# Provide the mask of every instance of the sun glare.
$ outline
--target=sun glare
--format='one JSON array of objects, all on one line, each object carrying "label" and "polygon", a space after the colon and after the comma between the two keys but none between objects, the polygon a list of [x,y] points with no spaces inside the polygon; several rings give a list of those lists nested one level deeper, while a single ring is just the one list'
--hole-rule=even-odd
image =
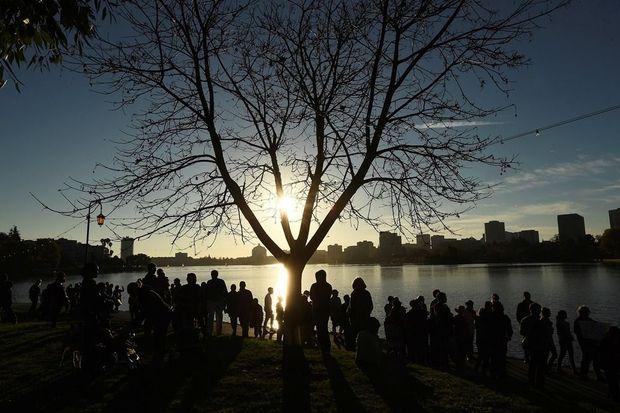
[{"label": "sun glare", "polygon": [[292,198],[288,196],[283,196],[278,199],[277,204],[277,209],[291,219],[295,217],[296,211],[296,201]]}]

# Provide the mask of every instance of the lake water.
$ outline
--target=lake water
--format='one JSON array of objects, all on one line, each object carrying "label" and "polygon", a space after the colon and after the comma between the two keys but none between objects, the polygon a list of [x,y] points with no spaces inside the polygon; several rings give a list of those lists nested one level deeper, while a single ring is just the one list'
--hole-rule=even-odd
[{"label": "lake water", "polygon": [[[620,266],[539,264],[511,265],[478,265],[406,265],[402,266],[310,265],[305,268],[302,287],[307,290],[314,281],[314,273],[322,267],[328,274],[328,282],[343,295],[350,293],[352,280],[358,276],[363,277],[372,295],[375,306],[374,314],[382,323],[384,318],[383,306],[388,295],[396,296],[408,307],[409,301],[419,295],[425,296],[427,305],[432,298],[432,290],[437,288],[447,293],[449,306],[453,308],[470,299],[474,301],[476,309],[494,293],[498,294],[513,322],[515,336],[509,346],[510,355],[520,355],[518,328],[515,319],[516,304],[522,300],[523,291],[531,291],[533,300],[551,309],[554,317],[558,310],[563,309],[569,313],[569,320],[574,320],[576,307],[582,304],[590,306],[593,319],[620,326]],[[220,278],[224,279],[227,285],[245,280],[248,287],[261,302],[269,285],[274,288],[276,296],[286,294],[286,272],[281,265],[262,266],[230,266],[218,267]],[[196,272],[199,282],[209,280],[211,267],[169,267],[164,269],[171,281],[178,276],[184,284],[187,272]],[[124,286],[143,275],[139,273],[118,273],[99,275],[99,281],[106,281]],[[14,290],[16,302],[28,302],[27,293],[30,283],[16,283]],[[69,277],[68,283],[79,281],[81,277]]]}]

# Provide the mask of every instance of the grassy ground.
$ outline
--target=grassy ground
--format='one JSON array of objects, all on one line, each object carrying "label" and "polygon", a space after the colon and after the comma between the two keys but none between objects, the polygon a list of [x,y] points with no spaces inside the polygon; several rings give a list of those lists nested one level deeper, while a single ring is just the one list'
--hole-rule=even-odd
[{"label": "grassy ground", "polygon": [[332,356],[324,358],[317,350],[286,351],[276,342],[225,336],[212,339],[188,355],[175,356],[160,366],[147,366],[133,373],[119,367],[90,383],[69,366],[59,367],[61,340],[69,324],[64,320],[54,331],[42,322],[24,322],[15,327],[0,323],[0,412],[115,412],[292,411],[351,411],[488,412],[619,411],[620,407],[605,400],[604,387],[592,382],[578,382],[568,374],[551,376],[545,391],[534,390],[526,385],[522,363],[510,362],[510,378],[498,382],[482,378],[472,373],[442,372],[419,366],[400,367],[387,363],[382,371],[371,374],[360,370],[354,363],[353,354],[335,349]]}]

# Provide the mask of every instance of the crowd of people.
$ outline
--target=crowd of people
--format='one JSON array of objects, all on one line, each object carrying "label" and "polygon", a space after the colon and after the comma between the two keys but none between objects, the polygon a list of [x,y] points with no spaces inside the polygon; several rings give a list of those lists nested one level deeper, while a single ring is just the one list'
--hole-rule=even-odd
[{"label": "crowd of people", "polygon": [[[273,287],[268,288],[262,302],[248,289],[245,280],[227,287],[216,270],[211,271],[211,279],[199,284],[195,273],[188,273],[184,284],[177,277],[171,284],[163,269],[149,263],[146,275],[127,286],[129,313],[134,329],[143,328],[156,359],[162,359],[166,353],[166,341],[171,327],[179,350],[190,348],[209,336],[222,334],[224,313],[228,315],[233,336],[248,337],[252,328],[254,337],[295,341],[307,346],[317,346],[325,353],[330,353],[332,343],[356,353],[356,361],[361,367],[378,368],[386,358],[446,369],[452,363],[459,370],[470,364],[476,371],[498,378],[505,377],[508,344],[515,336],[512,323],[498,295],[494,293],[478,310],[470,299],[451,310],[445,291],[433,290],[431,302],[427,305],[423,295],[411,300],[407,310],[398,297],[388,297],[383,309],[385,340],[379,338],[380,321],[373,316],[373,299],[362,278],[358,277],[352,282],[352,291],[342,297],[327,281],[327,273],[322,269],[315,274],[316,282],[298,297],[293,296],[285,312],[282,296],[274,299]],[[579,306],[572,330],[565,310],[557,311],[554,324],[551,310],[533,301],[529,292],[525,292],[516,310],[516,321],[530,383],[538,388],[544,386],[545,377],[551,369],[562,370],[566,356],[573,373],[586,380],[592,365],[597,379],[608,381],[611,396],[618,400],[618,373],[620,369],[620,330],[592,320],[588,306]],[[66,276],[61,272],[42,292],[40,280],[33,284],[29,292],[31,303],[29,313],[46,319],[54,326],[62,310],[79,314],[82,321],[82,346],[88,346],[88,337],[98,325],[109,323],[110,316],[122,303],[123,288],[107,283],[95,283],[96,265],[87,265],[83,272],[83,282],[65,287]],[[11,282],[6,278],[0,281],[0,308],[4,321],[17,322],[12,306]],[[576,339],[581,351],[581,366],[575,364],[573,343]],[[554,331],[557,336],[559,354],[554,339]]]}]

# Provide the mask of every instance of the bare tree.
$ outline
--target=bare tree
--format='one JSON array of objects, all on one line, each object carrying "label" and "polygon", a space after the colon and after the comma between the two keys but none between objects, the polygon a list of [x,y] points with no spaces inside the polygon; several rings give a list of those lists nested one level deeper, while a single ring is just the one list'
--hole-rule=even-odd
[{"label": "bare tree", "polygon": [[[376,228],[389,225],[411,236],[425,228],[445,228],[445,220],[469,208],[475,201],[489,195],[489,186],[467,173],[468,166],[487,165],[502,170],[511,166],[512,158],[495,157],[490,151],[499,138],[478,136],[475,128],[457,128],[497,113],[501,107],[483,105],[473,99],[472,86],[489,86],[505,93],[509,88],[508,72],[528,61],[515,49],[515,42],[530,35],[540,21],[567,1],[522,0],[509,3],[479,0],[366,0],[215,1],[193,0],[125,0],[116,12],[123,33],[100,39],[79,66],[102,90],[118,98],[119,107],[134,106],[136,113],[131,131],[121,143],[115,161],[106,167],[112,177],[68,184],[64,191],[79,191],[86,200],[95,197],[118,208],[133,207],[140,218],[122,223],[144,234],[169,233],[176,239],[212,242],[218,233],[234,234],[245,239],[253,235],[290,271],[288,305],[300,294],[302,270],[337,220],[367,223]],[[264,226],[278,201],[291,197],[302,205],[299,216],[292,217],[286,207],[278,210],[281,238]],[[82,215],[83,201],[77,200],[67,214]]]}]

